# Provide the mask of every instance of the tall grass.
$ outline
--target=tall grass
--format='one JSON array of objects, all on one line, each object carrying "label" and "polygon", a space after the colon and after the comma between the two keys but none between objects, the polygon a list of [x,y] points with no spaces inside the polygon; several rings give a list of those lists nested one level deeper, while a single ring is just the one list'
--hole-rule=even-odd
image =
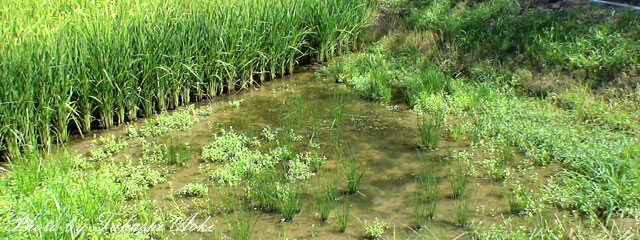
[{"label": "tall grass", "polygon": [[241,89],[257,82],[291,73],[294,66],[307,56],[323,61],[337,54],[346,52],[359,45],[361,33],[368,19],[368,7],[363,0],[269,0],[247,1],[223,0],[201,1],[155,0],[94,1],[90,4],[80,1],[21,1],[9,0],[3,9],[3,16],[14,16],[0,19],[4,27],[0,31],[0,126],[1,144],[9,156],[17,156],[26,148],[33,146],[46,149],[52,144],[66,141],[71,132],[87,133],[98,125],[108,128],[121,123],[230,91]]}]

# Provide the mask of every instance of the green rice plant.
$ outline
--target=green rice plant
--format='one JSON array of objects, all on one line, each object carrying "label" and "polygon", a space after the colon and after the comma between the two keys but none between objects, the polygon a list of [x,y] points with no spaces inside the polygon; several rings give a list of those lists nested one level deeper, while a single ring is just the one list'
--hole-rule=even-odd
[{"label": "green rice plant", "polygon": [[499,154],[499,159],[501,164],[507,165],[511,163],[515,157],[515,155],[514,150],[515,152],[514,146],[509,143],[503,143],[502,145],[501,143],[501,148]]},{"label": "green rice plant", "polygon": [[367,169],[360,171],[359,170],[355,154],[351,148],[347,146],[346,150],[342,154],[341,159],[343,167],[344,175],[346,179],[347,190],[347,194],[353,194],[357,193],[363,176],[366,172]]},{"label": "green rice plant", "polygon": [[251,212],[245,211],[237,211],[230,214],[223,215],[226,223],[227,223],[231,239],[236,240],[248,240],[252,239],[253,231],[257,221],[257,216]]},{"label": "green rice plant", "polygon": [[278,211],[282,214],[284,221],[291,221],[296,214],[299,213],[302,205],[301,191],[299,186],[295,184],[282,184],[284,185],[277,184],[277,193],[276,204]]},{"label": "green rice plant", "polygon": [[331,182],[327,180],[323,185],[321,190],[317,194],[315,197],[318,212],[320,216],[320,221],[325,222],[328,218],[331,212],[335,207],[338,194],[338,190],[337,185],[335,181]]},{"label": "green rice plant", "polygon": [[381,221],[376,217],[374,221],[374,223],[369,225],[365,219],[365,234],[368,239],[380,239],[384,233],[386,228],[388,228],[388,224],[385,223]]},{"label": "green rice plant", "polygon": [[190,197],[203,197],[207,195],[208,193],[208,188],[206,185],[198,183],[191,183],[187,184],[178,190],[178,196],[187,198]]},{"label": "green rice plant", "polygon": [[449,173],[449,179],[451,190],[452,198],[457,199],[462,198],[466,190],[466,188],[469,182],[468,167],[465,163],[455,163],[452,167]]},{"label": "green rice plant", "polygon": [[453,203],[454,212],[456,217],[456,225],[463,227],[467,226],[468,222],[469,214],[469,201],[467,200],[455,200]]},{"label": "green rice plant", "polygon": [[167,157],[166,163],[169,164],[179,165],[183,165],[189,160],[190,152],[190,147],[188,143],[175,143],[172,138],[172,140],[170,140],[167,146],[166,159]]},{"label": "green rice plant", "polygon": [[245,190],[248,200],[256,206],[266,211],[276,211],[278,208],[278,199],[279,201],[277,179],[272,171],[266,171],[252,178]]},{"label": "green rice plant", "polygon": [[426,218],[427,212],[425,205],[420,198],[420,194],[417,192],[414,193],[413,210],[412,214],[413,222],[411,228],[415,230],[417,230],[421,229],[423,225]]},{"label": "green rice plant", "polygon": [[119,2],[102,1],[92,5],[81,5],[76,9],[84,14],[53,15],[52,12],[66,11],[68,2],[55,1],[33,8],[39,2],[29,0],[3,9],[6,14],[19,17],[0,20],[3,24],[1,42],[13,43],[3,47],[0,56],[2,79],[6,79],[0,90],[0,100],[2,104],[0,124],[4,138],[1,144],[13,156],[18,156],[26,144],[46,149],[53,143],[64,142],[71,130],[79,130],[86,135],[97,123],[106,128],[132,120],[142,115],[147,116],[226,92],[247,88],[255,83],[254,74],[260,74],[260,81],[293,72],[294,66],[305,56],[315,57],[321,61],[337,54],[342,54],[360,44],[362,34],[370,17],[368,13],[369,5],[363,0],[338,1],[334,0],[321,1],[263,0],[249,2],[226,0],[185,4],[179,1],[158,1],[144,0],[143,4],[130,0]]},{"label": "green rice plant", "polygon": [[338,220],[339,228],[340,232],[345,232],[347,228],[350,215],[351,201],[351,200],[348,196],[342,206],[342,207],[338,213],[337,212],[336,216]]},{"label": "green rice plant", "polygon": [[436,201],[438,196],[439,190],[439,182],[437,177],[433,171],[429,169],[425,168],[417,177],[416,180],[417,192],[420,193],[420,199],[424,202],[431,202]]},{"label": "green rice plant", "polygon": [[420,145],[423,149],[428,150],[435,150],[438,146],[440,139],[440,125],[436,123],[429,119],[425,114],[421,114],[418,118],[418,128],[420,135],[421,144]]},{"label": "green rice plant", "polygon": [[331,99],[332,105],[331,114],[332,118],[331,127],[336,128],[339,126],[342,121],[344,112],[345,101],[344,98],[344,94],[340,92],[336,92],[332,97],[332,101]]}]

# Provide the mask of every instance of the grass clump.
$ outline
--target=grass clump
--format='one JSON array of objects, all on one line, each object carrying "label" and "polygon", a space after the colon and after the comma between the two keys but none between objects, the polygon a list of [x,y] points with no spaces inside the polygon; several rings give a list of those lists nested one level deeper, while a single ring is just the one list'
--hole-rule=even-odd
[{"label": "grass clump", "polygon": [[331,127],[335,128],[339,126],[340,126],[341,123],[343,118],[344,113],[345,99],[344,94],[340,92],[336,93],[335,92],[333,96],[332,97],[332,105],[331,114],[332,118]]},{"label": "grass clump", "polygon": [[277,194],[276,205],[279,211],[282,215],[284,221],[291,221],[296,214],[300,212],[302,205],[302,199],[300,193],[300,186],[292,184],[288,184],[286,185],[277,185]]},{"label": "grass clump", "polygon": [[328,183],[330,182],[325,182],[320,190],[315,197],[316,204],[318,213],[320,217],[320,222],[325,222],[328,218],[330,214],[334,209],[336,207],[336,203],[338,195],[338,191],[337,184],[334,182]]},{"label": "grass clump", "polygon": [[206,185],[198,183],[191,183],[187,184],[178,190],[178,196],[187,198],[190,197],[203,197],[207,195],[208,193],[208,188]]},{"label": "grass clump", "polygon": [[224,215],[225,222],[227,223],[229,230],[229,234],[232,239],[237,240],[248,240],[252,239],[253,232],[257,221],[257,216],[251,212],[243,211],[237,211],[232,213]]},{"label": "grass clump", "polygon": [[340,232],[345,232],[347,228],[349,220],[350,215],[351,201],[351,200],[348,196],[347,198],[343,204],[342,208],[340,210],[337,214],[336,217],[338,220],[339,228]]},{"label": "grass clump", "polygon": [[463,227],[467,226],[468,222],[469,214],[469,201],[467,200],[455,200],[453,203],[454,212],[456,217],[456,225]]},{"label": "grass clump", "polygon": [[347,194],[353,194],[357,193],[363,176],[365,174],[366,170],[359,171],[356,156],[352,149],[347,146],[346,151],[340,153],[342,160],[342,164],[344,168],[344,173],[346,180],[347,190]]},{"label": "grass clump", "polygon": [[456,163],[451,169],[449,173],[449,181],[451,189],[451,196],[455,199],[459,199],[463,197],[469,182],[468,167],[463,163]]},{"label": "grass clump", "polygon": [[168,145],[166,151],[167,149],[166,156],[166,164],[182,165],[186,164],[186,161],[188,161],[190,156],[190,147],[188,143],[176,143],[171,140]]},{"label": "grass clump", "polygon": [[440,138],[440,125],[436,119],[435,121],[428,117],[423,113],[418,118],[418,129],[420,136],[421,143],[420,146],[425,150],[433,150],[437,149]]}]

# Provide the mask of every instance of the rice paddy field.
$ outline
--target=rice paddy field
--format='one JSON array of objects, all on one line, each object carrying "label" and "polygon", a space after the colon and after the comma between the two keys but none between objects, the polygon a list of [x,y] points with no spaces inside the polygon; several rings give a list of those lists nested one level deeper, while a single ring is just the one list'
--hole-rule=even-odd
[{"label": "rice paddy field", "polygon": [[22,1],[6,0],[0,12],[0,239],[542,239],[640,239],[640,15],[635,11],[594,4],[584,0],[452,0],[432,1],[410,0],[259,0],[253,1],[219,0]]}]

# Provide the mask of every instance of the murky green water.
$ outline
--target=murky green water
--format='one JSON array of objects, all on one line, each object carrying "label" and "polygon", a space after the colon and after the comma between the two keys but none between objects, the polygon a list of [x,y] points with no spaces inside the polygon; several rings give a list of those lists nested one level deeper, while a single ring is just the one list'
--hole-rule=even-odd
[{"label": "murky green water", "polygon": [[[324,169],[310,179],[306,185],[301,212],[290,222],[282,223],[280,214],[254,211],[258,218],[253,235],[253,239],[280,239],[284,237],[291,239],[350,239],[364,237],[364,220],[371,222],[376,217],[390,226],[384,236],[390,238],[453,239],[469,229],[456,226],[448,178],[450,164],[446,158],[454,151],[468,149],[464,141],[454,142],[443,138],[437,151],[426,152],[419,149],[416,117],[405,105],[389,106],[362,100],[348,87],[325,80],[314,78],[313,69],[305,69],[304,71],[276,81],[266,83],[259,88],[216,98],[210,102],[200,103],[197,107],[212,107],[212,115],[203,117],[190,131],[172,131],[170,137],[173,141],[190,143],[192,156],[185,167],[165,166],[168,170],[167,181],[151,189],[146,199],[158,201],[158,206],[170,209],[179,204],[187,214],[198,213],[203,219],[206,214],[203,208],[198,205],[208,199],[167,197],[188,183],[210,183],[209,198],[214,202],[219,201],[218,189],[200,169],[205,164],[198,161],[203,146],[210,143],[216,130],[213,126],[224,127],[232,126],[236,131],[257,134],[266,126],[279,127],[284,119],[291,114],[294,99],[301,100],[301,120],[296,131],[307,139],[311,136],[312,126],[318,126],[318,134],[312,138],[321,145],[321,151],[328,159]],[[320,223],[312,195],[316,190],[319,182],[325,179],[338,179],[341,190],[345,188],[332,137],[331,132],[337,135],[341,144],[349,145],[356,153],[359,169],[366,169],[359,192],[353,196],[350,221],[346,233],[339,232],[335,209],[326,223]],[[502,221],[508,214],[508,201],[503,197],[504,189],[502,185],[485,179],[473,178],[468,187],[471,226],[483,226]],[[439,178],[439,194],[434,218],[419,232],[411,230],[415,183],[415,175],[426,167],[434,170]],[[333,103],[336,93],[344,93],[345,108],[341,124],[336,128],[331,128]],[[91,137],[84,139],[75,139],[69,147],[82,153],[87,151]],[[128,154],[135,158],[141,156],[139,144],[132,144],[115,158]],[[221,228],[227,228],[222,216],[214,216],[208,223],[214,223]],[[211,235],[200,233],[189,233],[186,237],[193,239],[209,239]],[[245,99],[239,108],[230,107],[227,101]],[[97,135],[113,134],[124,135],[124,128],[103,132]],[[539,176],[543,179],[552,171],[542,170]],[[178,239],[185,237],[177,234]]]}]

